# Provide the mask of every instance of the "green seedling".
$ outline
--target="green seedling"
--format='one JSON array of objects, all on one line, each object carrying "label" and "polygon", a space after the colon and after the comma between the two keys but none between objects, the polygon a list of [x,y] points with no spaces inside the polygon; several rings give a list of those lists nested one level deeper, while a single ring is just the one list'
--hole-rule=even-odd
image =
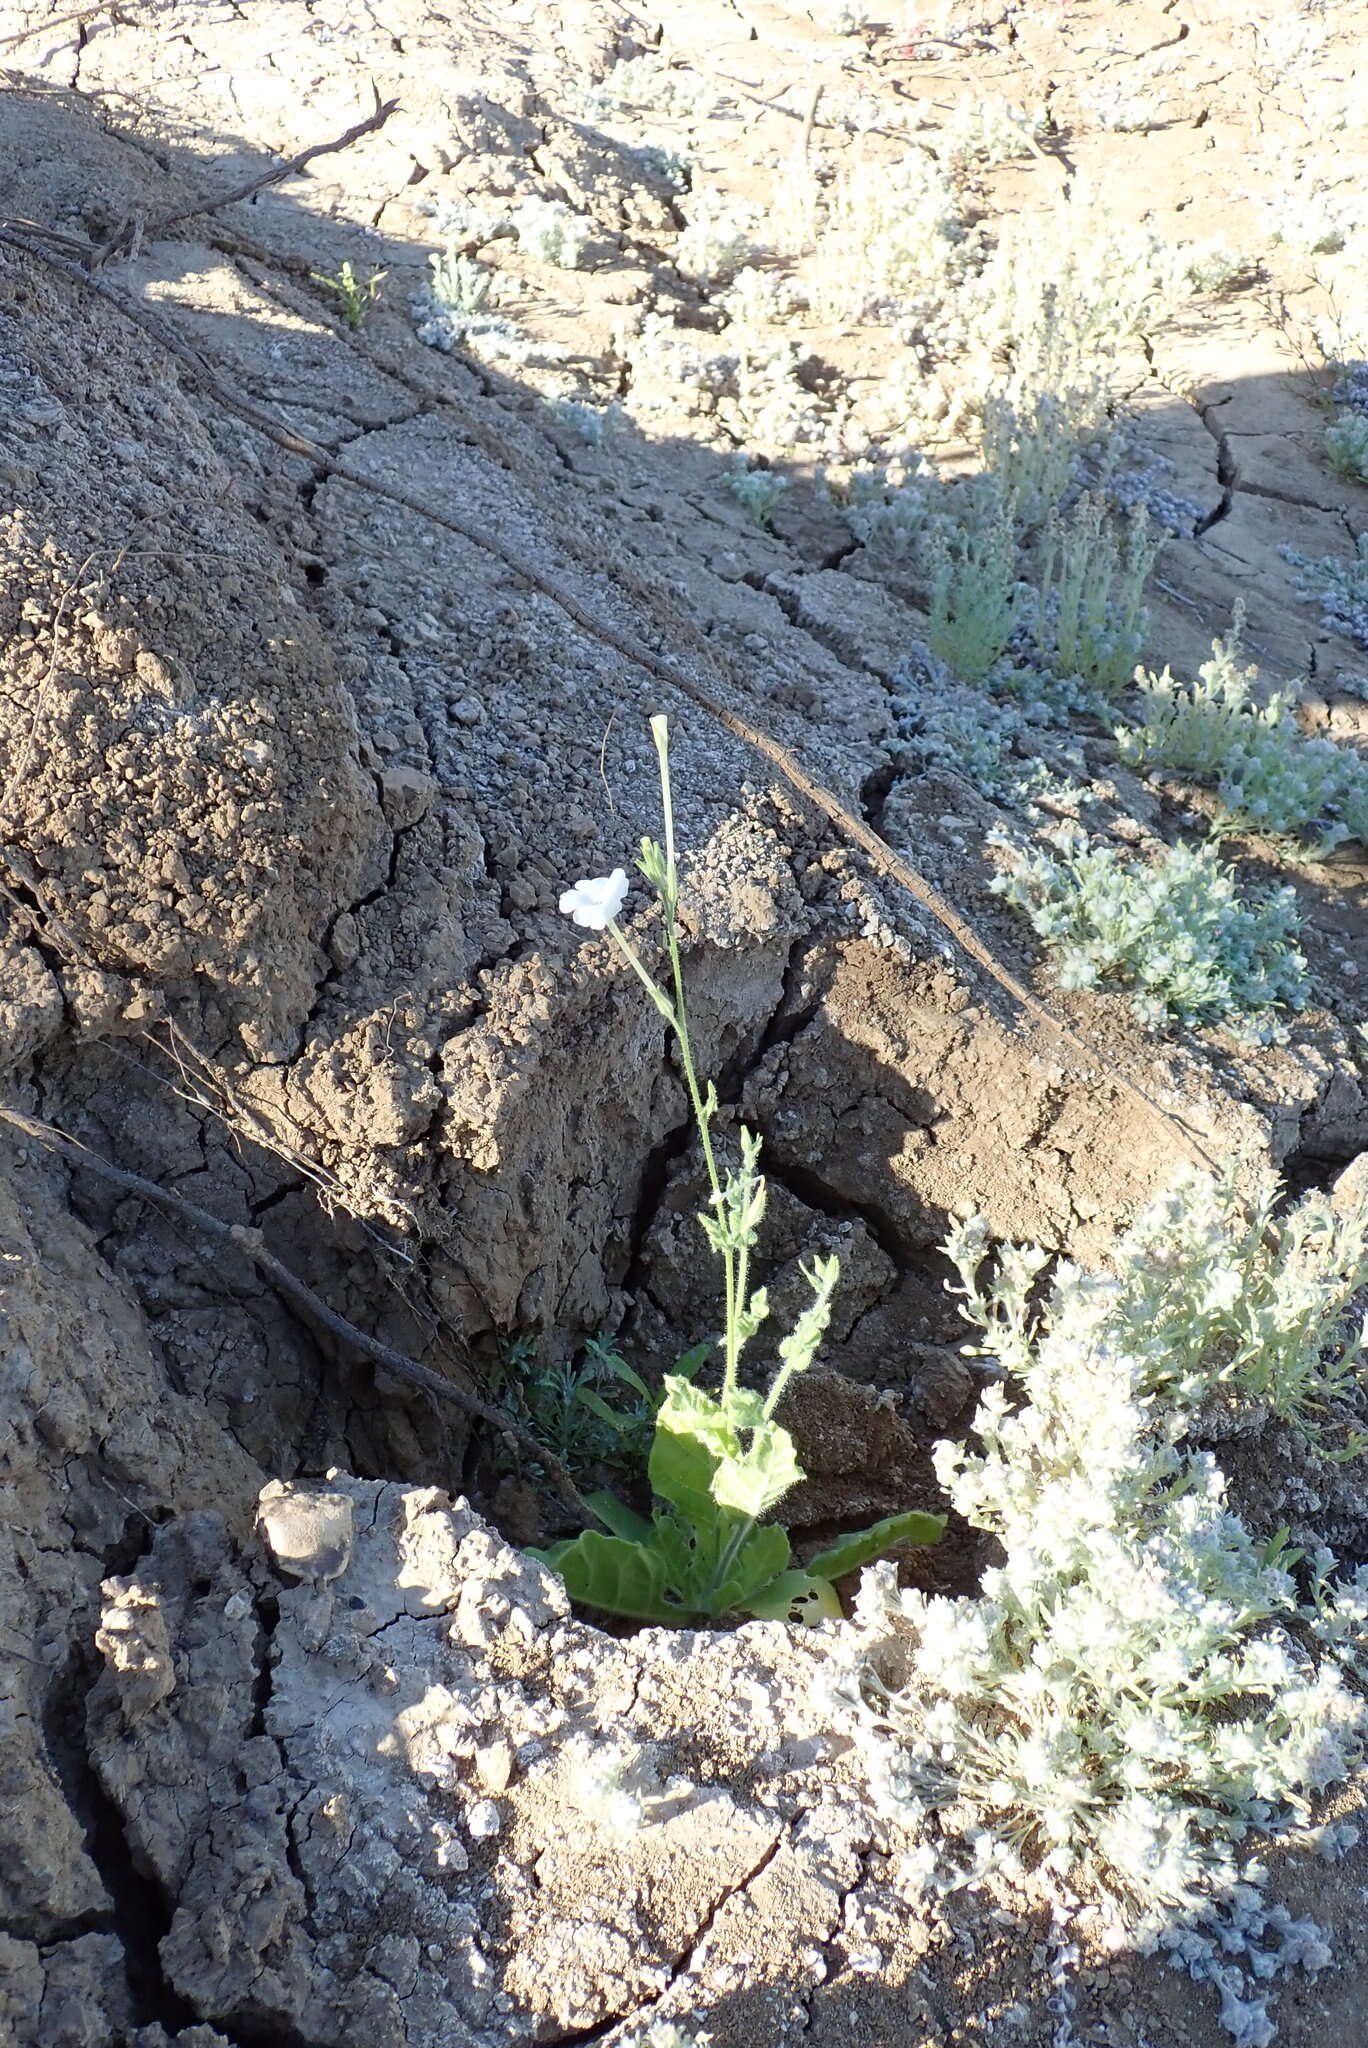
[{"label": "green seedling", "polygon": [[371,307],[378,297],[381,283],[389,273],[383,269],[373,271],[365,280],[358,278],[349,259],[343,262],[335,275],[311,273],[312,280],[332,292],[339,300],[343,319],[350,330],[359,332]]}]

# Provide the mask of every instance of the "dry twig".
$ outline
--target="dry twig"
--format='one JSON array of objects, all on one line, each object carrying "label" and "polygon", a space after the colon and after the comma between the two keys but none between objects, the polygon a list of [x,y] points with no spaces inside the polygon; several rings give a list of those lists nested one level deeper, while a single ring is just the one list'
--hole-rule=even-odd
[{"label": "dry twig", "polygon": [[220,195],[207,197],[164,215],[148,220],[143,227],[144,238],[160,234],[167,228],[197,216],[217,211],[251,197],[261,190],[295,175],[317,157],[341,151],[368,134],[379,130],[397,109],[400,101],[395,97],[382,103],[374,86],[375,106],[371,115],[350,127],[337,137],[302,150],[285,162]]},{"label": "dry twig", "polygon": [[108,1183],[166,1210],[216,1242],[227,1244],[250,1259],[267,1280],[315,1326],[396,1378],[456,1406],[518,1444],[543,1466],[562,1502],[587,1522],[592,1519],[566,1468],[550,1450],[508,1413],[485,1402],[360,1329],[334,1310],[266,1248],[261,1230],[228,1223],[144,1177],[117,1166],[52,1125],[0,1104],[0,1120],[74,1165],[91,1170]]},{"label": "dry twig", "polygon": [[81,25],[107,14],[122,25],[133,25],[115,0],[105,0],[103,4],[78,9],[47,21],[41,21],[0,39],[0,50],[13,47],[40,34],[49,33],[68,25]]}]

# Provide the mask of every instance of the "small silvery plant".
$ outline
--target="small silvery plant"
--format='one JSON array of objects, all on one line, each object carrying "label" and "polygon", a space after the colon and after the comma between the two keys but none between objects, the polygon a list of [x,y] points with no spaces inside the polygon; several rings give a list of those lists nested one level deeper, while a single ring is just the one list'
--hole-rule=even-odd
[{"label": "small silvery plant", "polygon": [[[958,1226],[947,1243],[978,1355],[1001,1374],[982,1397],[969,1447],[943,1443],[934,1458],[958,1514],[1000,1543],[1005,1561],[985,1573],[978,1598],[957,1601],[899,1588],[885,1565],[865,1575],[842,1693],[879,1809],[906,1830],[951,1807],[971,1821],[954,1856],[924,1841],[908,1853],[905,1881],[947,1888],[996,1868],[1019,1879],[1025,1869],[1107,1900],[1121,1924],[1154,1937],[1222,1899],[1245,1923],[1265,1877],[1252,1852],[1302,1821],[1311,1799],[1348,1776],[1363,1754],[1368,1567],[1338,1575],[1328,1551],[1306,1560],[1300,1585],[1285,1534],[1259,1539],[1230,1507],[1214,1457],[1188,1447],[1185,1436],[1208,1396],[1221,1391],[1259,1407],[1282,1404],[1263,1350],[1300,1361],[1285,1389],[1294,1421],[1318,1384],[1331,1400],[1362,1383],[1364,1352],[1346,1297],[1368,1272],[1364,1211],[1331,1226],[1319,1197],[1271,1228],[1272,1191],[1243,1216],[1231,1183],[1191,1176],[1165,1196],[1118,1247],[1110,1274],[1059,1264],[1041,1303],[1047,1251],[1006,1246],[985,1282],[990,1240],[981,1217]],[[894,1681],[881,1651],[901,1643]]]},{"label": "small silvery plant", "polygon": [[1048,115],[1043,104],[1026,111],[998,95],[990,95],[982,100],[966,98],[957,102],[935,136],[939,158],[961,172],[993,168],[1011,160],[1039,152],[1038,137],[1046,130]]},{"label": "small silvery plant", "polygon": [[723,95],[691,69],[672,65],[656,53],[648,52],[636,57],[619,60],[599,83],[585,90],[580,103],[584,114],[611,114],[621,110],[656,113],[670,120],[703,121],[719,110]]},{"label": "small silvery plant", "polygon": [[984,488],[972,494],[962,485],[955,501],[978,513],[959,526],[932,525],[928,532],[927,553],[930,569],[928,642],[935,656],[966,682],[982,682],[1001,659],[1023,618],[1028,591],[1020,579],[1016,535],[1009,509],[987,479],[974,480]]},{"label": "small silvery plant", "polygon": [[1340,474],[1356,482],[1368,483],[1368,413],[1356,410],[1345,410],[1325,430],[1325,443],[1328,456],[1333,466]]},{"label": "small silvery plant", "polygon": [[1037,649],[1041,662],[1059,676],[1075,677],[1103,692],[1116,691],[1133,675],[1149,625],[1143,602],[1144,589],[1166,535],[1150,533],[1147,511],[1143,501],[1129,514],[1123,539],[1113,529],[1098,498],[1081,496],[1067,524],[1055,513],[1047,520],[1041,548],[1042,561],[1036,624]]},{"label": "small silvery plant", "polygon": [[1082,451],[1106,439],[1105,398],[1096,379],[1084,391],[1035,390],[1015,396],[991,394],[980,408],[982,457],[1017,525],[1024,530],[1035,527],[1055,512],[1077,479]]},{"label": "small silvery plant", "polygon": [[694,189],[689,198],[687,223],[678,237],[672,253],[677,269],[701,282],[732,280],[747,266],[754,252],[751,239],[752,221],[749,210],[705,187]]},{"label": "small silvery plant", "polygon": [[1279,549],[1284,558],[1301,572],[1296,581],[1297,593],[1303,599],[1317,602],[1325,623],[1363,648],[1368,649],[1368,531],[1357,536],[1354,555],[1346,560],[1332,555],[1312,560],[1288,545]]},{"label": "small silvery plant", "polygon": [[[1041,754],[1057,758],[1064,752],[1057,739],[1045,735],[1040,708],[1013,701],[997,702],[978,689],[957,684],[927,648],[919,658],[904,663],[895,671],[889,703],[902,749],[896,765],[947,769],[965,778],[984,794],[1009,807],[1023,810],[1057,784]],[[1082,760],[1064,755],[1068,765],[1082,773]]]},{"label": "small silvery plant", "polygon": [[565,1774],[564,1791],[582,1817],[591,1825],[620,1841],[629,1840],[647,1826],[651,1794],[643,1767],[644,1753],[640,1745],[626,1740],[597,1739],[581,1734],[562,1747],[559,1762]]},{"label": "small silvery plant", "polygon": [[1179,1024],[1225,1023],[1242,1036],[1268,1039],[1283,1031],[1278,1008],[1305,1006],[1306,961],[1294,941],[1299,924],[1294,892],[1286,887],[1242,900],[1232,876],[1211,849],[1177,844],[1152,863],[1124,857],[1106,845],[1093,845],[1075,828],[1056,835],[1057,852],[1039,846],[1020,856],[1016,868],[995,878],[991,888],[1026,917],[1053,954],[1060,987],[1089,990],[1109,983],[1128,989],[1139,1021],[1158,1031]]},{"label": "small silvery plant", "polygon": [[517,344],[517,329],[497,309],[506,286],[497,273],[474,257],[461,252],[454,239],[430,257],[431,279],[411,302],[418,339],[426,345],[448,353],[462,343],[479,338],[496,347],[500,343]]},{"label": "small silvery plant", "polygon": [[685,2030],[672,2021],[658,2019],[651,2022],[643,2029],[635,2030],[621,2041],[620,2048],[709,2048],[714,2036],[705,2031]]},{"label": "small silvery plant", "polygon": [[725,481],[730,492],[747,513],[765,530],[771,530],[774,509],[788,485],[788,478],[766,467],[751,467],[747,457],[738,452],[728,470]]},{"label": "small silvery plant", "polygon": [[861,462],[853,465],[839,494],[839,511],[855,538],[874,554],[898,560],[923,544],[930,529],[944,518],[941,508],[947,493],[932,465],[915,451],[908,451],[901,457],[882,465]]},{"label": "small silvery plant", "polygon": [[546,401],[548,410],[555,421],[588,447],[601,448],[624,427],[626,417],[623,407],[617,399],[599,405],[558,395]]},{"label": "small silvery plant", "polygon": [[573,211],[562,201],[529,196],[512,211],[509,218],[519,246],[540,261],[562,269],[578,269],[583,267],[592,236],[593,224]]},{"label": "small silvery plant", "polygon": [[1176,681],[1167,667],[1160,675],[1142,672],[1138,678],[1143,725],[1119,728],[1115,734],[1122,758],[1133,765],[1177,769],[1214,784],[1221,809],[1216,828],[1256,830],[1292,841],[1289,850],[1318,855],[1349,838],[1368,842],[1368,763],[1356,749],[1301,733],[1289,697],[1276,693],[1261,707],[1250,691],[1258,670],[1239,665],[1236,643],[1216,641],[1210,658],[1191,685]]},{"label": "small silvery plant", "polygon": [[842,1614],[832,1583],[900,1542],[931,1543],[939,1538],[944,1518],[910,1511],[838,1540],[797,1570],[785,1529],[766,1518],[804,1476],[790,1435],[775,1418],[786,1388],[813,1363],[824,1335],[840,1268],[835,1257],[816,1258],[804,1270],[813,1298],[778,1346],[779,1367],[765,1395],[741,1384],[743,1351],[770,1314],[765,1289],[752,1287],[751,1268],[767,1200],[757,1134],[743,1127],[739,1133],[740,1165],[722,1170],[713,1135],[719,1104],[715,1086],[698,1079],[685,1002],[678,913],[680,895],[665,717],[650,720],[659,759],[665,842],[643,838],[638,866],[659,901],[669,970],[668,986],[656,977],[618,921],[629,890],[625,870],[581,881],[560,898],[560,909],[584,929],[605,932],[646,992],[675,1042],[709,1183],[710,1201],[698,1220],[723,1273],[722,1386],[714,1394],[695,1378],[712,1346],[699,1347],[664,1379],[648,1461],[648,1480],[657,1503],[648,1518],[606,1491],[588,1495],[587,1504],[608,1533],[590,1529],[532,1554],[561,1575],[572,1597],[591,1607],[647,1622],[684,1624],[734,1614],[813,1621]]},{"label": "small silvery plant", "polygon": [[977,1220],[956,1230],[950,1253],[962,1280],[968,1318],[986,1337],[991,1355],[1012,1380],[1027,1377],[1043,1337],[1065,1327],[1091,1351],[1121,1349],[1136,1362],[1136,1393],[1156,1406],[1154,1427],[1181,1437],[1215,1400],[1289,1421],[1319,1453],[1340,1460],[1360,1456],[1368,1443],[1361,1421],[1368,1380],[1368,1215],[1313,1190],[1288,1207],[1275,1177],[1264,1171],[1242,1197],[1233,1167],[1217,1178],[1186,1167],[1119,1240],[1106,1273],[1086,1274],[1068,1262],[1055,1267],[1050,1298],[1042,1310],[1029,1301],[1028,1269],[1042,1271],[1045,1256],[1020,1250],[1004,1257],[990,1286],[975,1280],[990,1250],[985,1226]]}]

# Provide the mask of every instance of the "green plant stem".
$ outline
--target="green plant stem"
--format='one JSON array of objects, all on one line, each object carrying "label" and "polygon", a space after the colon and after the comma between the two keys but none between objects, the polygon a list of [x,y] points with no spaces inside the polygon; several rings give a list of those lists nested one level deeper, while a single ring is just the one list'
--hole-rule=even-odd
[{"label": "green plant stem", "polygon": [[[699,1087],[688,1030],[684,1002],[682,969],[677,940],[667,903],[667,941],[675,990],[674,1004],[655,980],[616,921],[610,921],[606,930],[676,1036],[688,1094],[698,1128],[715,1209],[720,1216],[723,1212],[722,1185],[711,1140],[710,1125],[711,1112]],[[725,1285],[725,1322],[726,1392],[734,1391],[739,1353],[736,1325],[737,1293],[737,1261],[733,1247],[722,1247]]]},{"label": "green plant stem", "polygon": [[729,1540],[716,1564],[706,1595],[706,1600],[709,1605],[726,1581],[730,1571],[756,1524],[754,1517],[745,1517]]},{"label": "green plant stem", "polygon": [[[672,1021],[679,1046],[685,1082],[699,1132],[702,1150],[717,1215],[723,1216],[723,1190],[711,1139],[711,1111],[699,1086],[688,1027],[677,925],[678,887],[667,722],[662,715],[650,720],[659,762],[665,844],[665,886],[661,893],[666,939],[675,993]],[[731,1246],[723,1246],[725,1317],[724,1401],[735,1389],[739,1358],[737,1319],[744,1297],[738,1282],[736,1254]]]}]

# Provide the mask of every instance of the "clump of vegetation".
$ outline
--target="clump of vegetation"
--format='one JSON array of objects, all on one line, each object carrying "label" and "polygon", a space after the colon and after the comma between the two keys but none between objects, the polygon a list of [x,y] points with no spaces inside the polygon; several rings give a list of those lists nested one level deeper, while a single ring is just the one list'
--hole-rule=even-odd
[{"label": "clump of vegetation", "polygon": [[979,408],[983,462],[1019,527],[1032,530],[1054,513],[1077,481],[1082,451],[1103,441],[1107,433],[1106,399],[1099,382],[1094,379],[1083,389],[1043,389],[990,395]]},{"label": "clump of vegetation", "polygon": [[904,458],[884,464],[859,463],[853,466],[841,491],[832,493],[853,536],[873,554],[899,560],[924,539],[931,526],[939,521],[946,493],[933,467],[913,451]]},{"label": "clump of vegetation", "polygon": [[[1229,1506],[1214,1458],[1183,1443],[1193,1417],[1216,1392],[1314,1427],[1341,1402],[1361,1402],[1365,1357],[1352,1300],[1368,1278],[1367,1213],[1338,1218],[1314,1195],[1281,1217],[1271,1185],[1246,1210],[1231,1181],[1189,1176],[1145,1214],[1102,1275],[1059,1264],[1042,1307],[1038,1287],[1050,1254],[1007,1246],[986,1284],[987,1226],[975,1217],[948,1240],[978,1352],[1004,1375],[985,1392],[973,1425],[976,1449],[942,1443],[935,1465],[958,1513],[1002,1543],[1007,1562],[985,1574],[979,1598],[960,1602],[900,1589],[886,1567],[866,1576],[856,1618],[861,1637],[845,1688],[877,1802],[903,1825],[967,1799],[980,1816],[967,1869],[929,1845],[911,1856],[904,1877],[937,1886],[1033,1865],[1102,1894],[1130,1926],[1156,1931],[1224,1893],[1236,1933],[1263,1926],[1251,1840],[1285,1829],[1313,1795],[1348,1776],[1364,1751],[1363,1646],[1368,1614],[1368,1567],[1335,1579],[1328,1551],[1307,1560],[1303,1592],[1285,1534],[1261,1541]],[[896,1687],[877,1676],[877,1650],[893,1636],[910,1649]]]},{"label": "clump of vegetation", "polygon": [[[655,1401],[649,1389],[623,1358],[602,1342],[590,1340],[582,1359],[564,1358],[547,1361],[540,1357],[535,1340],[519,1336],[506,1345],[489,1377],[489,1392],[577,1476],[606,1463],[627,1471],[638,1469],[646,1453],[654,1421]],[[612,1403],[604,1398],[605,1386],[618,1396]]]},{"label": "clump of vegetation", "polygon": [[1333,467],[1341,474],[1353,481],[1368,483],[1368,411],[1346,410],[1338,415],[1325,431],[1326,450]]},{"label": "clump of vegetation", "polygon": [[562,269],[578,269],[583,267],[592,235],[592,223],[569,208],[564,202],[531,196],[523,200],[509,215],[509,222],[520,246],[541,261]]},{"label": "clump of vegetation", "polygon": [[554,397],[546,402],[552,417],[587,447],[602,448],[625,424],[625,414],[622,405],[616,399],[600,406],[566,397]]},{"label": "clump of vegetation", "polygon": [[655,2020],[647,2025],[644,2030],[636,2030],[621,2043],[621,2048],[709,2048],[714,2036],[705,2031],[686,2031],[671,2021]]},{"label": "clump of vegetation", "polygon": [[1244,901],[1213,850],[1177,845],[1153,863],[1123,856],[1105,845],[1089,845],[1085,834],[1072,830],[1059,835],[1057,852],[1039,846],[1020,856],[1015,869],[996,878],[991,886],[1026,917],[1053,954],[1060,987],[1090,989],[1110,984],[1130,990],[1136,1015],[1152,1029],[1178,1024],[1227,1023],[1243,1035],[1266,1038],[1280,1032],[1277,1009],[1304,1006],[1306,962],[1295,942],[1299,921],[1292,889],[1284,887]]},{"label": "clump of vegetation", "polygon": [[744,455],[737,453],[725,479],[731,493],[753,519],[766,530],[771,530],[773,512],[788,485],[788,478],[766,467],[751,467]]},{"label": "clump of vegetation", "polygon": [[1299,597],[1318,603],[1324,622],[1363,648],[1368,649],[1368,532],[1356,539],[1354,555],[1347,560],[1329,555],[1313,560],[1287,545],[1279,550],[1285,559],[1302,572],[1296,584]]},{"label": "clump of vegetation", "polygon": [[492,345],[517,343],[517,329],[497,309],[502,294],[497,273],[474,257],[461,252],[454,238],[429,258],[431,275],[427,287],[416,295],[412,307],[419,341],[447,353],[469,338],[482,338]]},{"label": "clump of vegetation", "polygon": [[921,151],[910,149],[893,164],[875,162],[858,147],[813,204],[813,236],[818,256],[809,287],[815,307],[823,317],[845,320],[889,316],[910,307],[928,308],[943,299],[981,261],[981,253],[966,224],[954,186],[947,172]]},{"label": "clump of vegetation", "polygon": [[[1060,779],[1041,758],[1050,709],[1032,701],[997,701],[980,690],[956,683],[928,652],[923,664],[905,664],[894,675],[890,706],[904,751],[920,767],[941,767],[960,775],[997,802],[1021,810],[1046,794],[1059,792]],[[1068,769],[1081,770],[1082,761],[1061,749],[1057,733],[1049,736],[1051,757],[1063,752]]]},{"label": "clump of vegetation", "polygon": [[929,527],[927,549],[930,572],[928,641],[934,654],[968,682],[982,681],[1000,660],[1023,618],[1028,593],[1020,577],[1016,536],[1008,508],[992,490],[975,494],[961,486],[958,501],[970,511],[962,523],[937,522]]},{"label": "clump of vegetation", "polygon": [[689,199],[687,224],[676,241],[673,253],[675,264],[683,273],[704,282],[732,279],[747,266],[753,253],[750,214],[710,188],[696,189]]},{"label": "clump of vegetation", "polygon": [[389,273],[384,269],[372,270],[364,280],[359,277],[348,259],[342,263],[338,271],[333,275],[311,272],[312,281],[325,287],[339,299],[343,321],[354,332],[361,329],[368,313],[380,294],[380,286]]},{"label": "clump of vegetation", "polygon": [[1084,495],[1067,522],[1053,513],[1044,530],[1036,629],[1037,650],[1042,663],[1059,677],[1074,677],[1105,693],[1114,692],[1133,675],[1149,627],[1143,592],[1166,536],[1151,533],[1143,503],[1128,516],[1124,538],[1119,537],[1098,499]]},{"label": "clump of vegetation", "polygon": [[588,89],[582,96],[582,111],[586,114],[611,114],[620,110],[655,113],[671,120],[700,121],[714,114],[722,103],[720,93],[693,70],[672,64],[652,52],[636,57],[619,60],[598,84]]},{"label": "clump of vegetation", "polygon": [[1026,111],[995,93],[983,98],[967,98],[957,101],[935,137],[938,156],[958,171],[985,170],[1039,151],[1038,137],[1046,130],[1047,114],[1043,104]]},{"label": "clump of vegetation", "polygon": [[1217,825],[1256,830],[1287,837],[1315,855],[1350,837],[1368,842],[1368,762],[1354,748],[1300,733],[1289,697],[1276,693],[1261,707],[1250,693],[1257,669],[1239,666],[1236,644],[1215,641],[1211,660],[1201,666],[1193,684],[1176,682],[1169,669],[1140,676],[1140,700],[1146,723],[1118,729],[1116,736],[1122,758],[1134,764],[1173,768],[1214,783],[1223,814]]},{"label": "clump of vegetation", "polygon": [[770,1314],[765,1290],[751,1285],[751,1267],[767,1200],[757,1135],[741,1128],[738,1164],[723,1172],[714,1143],[717,1090],[698,1081],[685,1004],[678,915],[679,892],[665,718],[650,721],[659,756],[664,815],[664,844],[643,838],[639,867],[660,902],[671,985],[659,983],[617,921],[628,890],[624,871],[578,884],[561,898],[561,909],[586,929],[605,931],[639,980],[675,1040],[711,1191],[710,1206],[698,1217],[707,1242],[722,1264],[724,1291],[721,1388],[715,1394],[698,1385],[696,1374],[712,1344],[695,1351],[664,1379],[648,1461],[649,1485],[657,1503],[648,1519],[607,1491],[587,1497],[608,1534],[591,1529],[533,1554],[561,1574],[572,1597],[593,1607],[648,1622],[685,1623],[732,1614],[813,1620],[841,1615],[831,1583],[899,1542],[930,1543],[941,1533],[942,1518],[914,1512],[894,1516],[838,1541],[799,1569],[792,1566],[790,1541],[782,1526],[765,1519],[804,1476],[790,1435],[775,1418],[787,1386],[812,1365],[824,1335],[840,1268],[836,1258],[817,1258],[804,1270],[813,1299],[778,1346],[779,1368],[765,1395],[741,1383],[742,1354]]}]

